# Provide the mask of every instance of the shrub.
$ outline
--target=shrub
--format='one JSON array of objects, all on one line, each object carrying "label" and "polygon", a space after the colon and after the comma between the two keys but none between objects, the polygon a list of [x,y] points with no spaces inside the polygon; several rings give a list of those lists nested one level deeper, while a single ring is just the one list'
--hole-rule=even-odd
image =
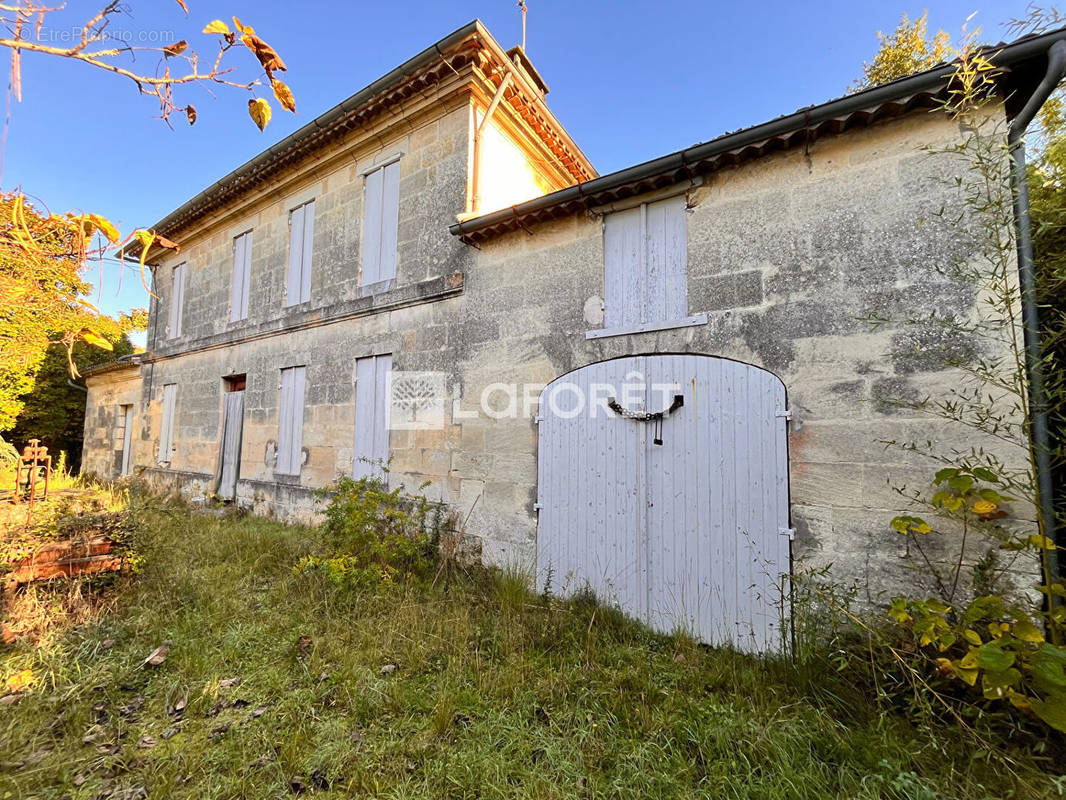
[{"label": "shrub", "polygon": [[367,477],[356,480],[345,477],[320,492],[320,496],[330,498],[325,514],[326,520],[321,530],[329,552],[321,556],[305,556],[296,567],[304,572],[322,572],[336,583],[356,588],[367,588],[409,577],[427,576],[435,561],[435,554],[447,517],[443,507],[424,498],[405,495],[401,486],[390,491],[381,478]]}]

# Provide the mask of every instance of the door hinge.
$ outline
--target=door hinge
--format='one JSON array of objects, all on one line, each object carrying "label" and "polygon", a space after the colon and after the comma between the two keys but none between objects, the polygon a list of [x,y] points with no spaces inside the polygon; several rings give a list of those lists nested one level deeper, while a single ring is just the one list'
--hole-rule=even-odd
[{"label": "door hinge", "polygon": [[786,408],[786,409],[777,411],[775,414],[775,417],[780,418],[787,420],[791,420],[793,417],[793,412],[791,408]]},{"label": "door hinge", "polygon": [[533,423],[537,425],[538,425],[542,422],[543,418],[543,416],[535,416],[533,419]]},{"label": "door hinge", "polygon": [[794,541],[796,532],[794,528],[784,528],[779,530],[779,535],[788,537],[789,541]]},{"label": "door hinge", "polygon": [[533,504],[533,508],[536,512],[542,509],[542,504],[539,502],[537,502]]}]

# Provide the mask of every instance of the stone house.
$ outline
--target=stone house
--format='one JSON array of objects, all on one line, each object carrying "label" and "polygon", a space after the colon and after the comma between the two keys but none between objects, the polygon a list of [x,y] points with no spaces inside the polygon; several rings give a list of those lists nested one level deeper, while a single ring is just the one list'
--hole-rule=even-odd
[{"label": "stone house", "polygon": [[[902,506],[887,481],[914,474],[917,458],[881,442],[932,438],[966,447],[974,441],[965,431],[894,406],[884,397],[945,391],[957,380],[948,356],[975,344],[891,325],[874,330],[856,317],[867,311],[973,310],[975,290],[946,280],[935,268],[970,253],[965,227],[936,214],[951,201],[956,160],[927,152],[957,143],[964,132],[939,108],[952,68],[943,67],[797,112],[601,177],[546,106],[547,86],[520,48],[505,50],[475,21],[441,40],[225,177],[156,224],[155,231],[181,244],[180,252],[148,253],[154,279],[146,355],[90,372],[83,469],[110,477],[126,471],[195,496],[218,495],[259,513],[309,521],[317,511],[313,491],[345,475],[379,474],[388,461],[387,481],[459,508],[486,562],[519,565],[564,589],[582,582],[660,627],[692,627],[703,639],[765,649],[781,624],[767,601],[798,558],[883,590],[911,579],[885,524]],[[1054,36],[1023,39],[998,50],[1004,94],[1028,96],[1042,76]],[[1005,119],[1017,111],[1011,100],[994,111]]]}]

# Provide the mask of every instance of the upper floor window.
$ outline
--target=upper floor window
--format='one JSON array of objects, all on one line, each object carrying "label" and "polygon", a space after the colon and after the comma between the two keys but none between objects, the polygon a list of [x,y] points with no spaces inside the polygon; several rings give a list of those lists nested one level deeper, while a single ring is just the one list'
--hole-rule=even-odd
[{"label": "upper floor window", "polygon": [[312,250],[315,202],[312,200],[289,211],[290,242],[285,305],[290,306],[310,301]]},{"label": "upper floor window", "polygon": [[181,336],[187,265],[182,263],[172,269],[172,282],[167,332],[167,338],[173,339]]},{"label": "upper floor window", "polygon": [[687,220],[685,195],[681,195],[607,214],[604,221],[605,331],[593,332],[600,335],[664,328],[703,322],[705,318],[689,317],[687,295]]},{"label": "upper floor window", "polygon": [[398,229],[400,164],[398,160],[376,169],[366,175],[365,192],[365,213],[362,255],[362,269],[361,284],[365,286],[395,278],[396,274]]},{"label": "upper floor window", "polygon": [[234,322],[245,319],[248,315],[249,299],[252,240],[252,232],[248,231],[234,238],[233,243],[233,269],[231,293],[230,322]]}]

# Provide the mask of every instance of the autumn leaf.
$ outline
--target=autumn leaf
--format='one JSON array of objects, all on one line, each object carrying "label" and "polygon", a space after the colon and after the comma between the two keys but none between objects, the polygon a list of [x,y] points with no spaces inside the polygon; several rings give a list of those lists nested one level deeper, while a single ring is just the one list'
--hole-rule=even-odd
[{"label": "autumn leaf", "polygon": [[150,653],[143,663],[146,666],[158,667],[165,661],[169,652],[169,645],[163,644],[158,647]]},{"label": "autumn leaf", "polygon": [[254,34],[254,29],[250,26],[244,26],[236,16],[232,16],[235,26],[239,32],[244,33]]},{"label": "autumn leaf", "polygon": [[118,242],[120,235],[118,231],[110,221],[104,217],[96,214],[88,214],[89,218],[94,224],[105,236],[112,244]]},{"label": "autumn leaf", "polygon": [[176,0],[177,3],[182,7],[183,11],[187,14],[189,13],[187,5],[185,1],[186,0]]},{"label": "autumn leaf", "polygon": [[186,40],[181,40],[173,44],[164,47],[164,55],[170,57],[179,55],[187,49],[188,44]]},{"label": "autumn leaf", "polygon": [[14,673],[7,678],[6,683],[6,689],[10,692],[23,692],[33,684],[34,676],[32,669],[26,669],[19,672]]},{"label": "autumn leaf", "polygon": [[293,94],[288,86],[280,80],[272,77],[271,84],[275,96],[283,108],[291,112],[295,112],[295,102]]},{"label": "autumn leaf", "polygon": [[287,67],[275,50],[263,40],[251,32],[251,28],[245,28],[241,40],[245,46],[252,50],[264,69],[268,74],[275,70],[282,71],[287,71]]},{"label": "autumn leaf", "polygon": [[249,114],[254,122],[261,131],[265,129],[270,120],[272,112],[270,105],[264,98],[257,98],[255,99],[249,99],[248,104]]},{"label": "autumn leaf", "polygon": [[187,115],[188,121],[190,125],[196,124],[197,116],[197,112],[194,106],[190,104],[184,108]]},{"label": "autumn leaf", "polygon": [[90,329],[85,328],[80,331],[80,336],[88,343],[103,350],[113,350],[113,345],[106,339]]},{"label": "autumn leaf", "polygon": [[229,27],[222,20],[213,20],[203,29],[202,33],[207,34],[226,34],[230,33]]}]

